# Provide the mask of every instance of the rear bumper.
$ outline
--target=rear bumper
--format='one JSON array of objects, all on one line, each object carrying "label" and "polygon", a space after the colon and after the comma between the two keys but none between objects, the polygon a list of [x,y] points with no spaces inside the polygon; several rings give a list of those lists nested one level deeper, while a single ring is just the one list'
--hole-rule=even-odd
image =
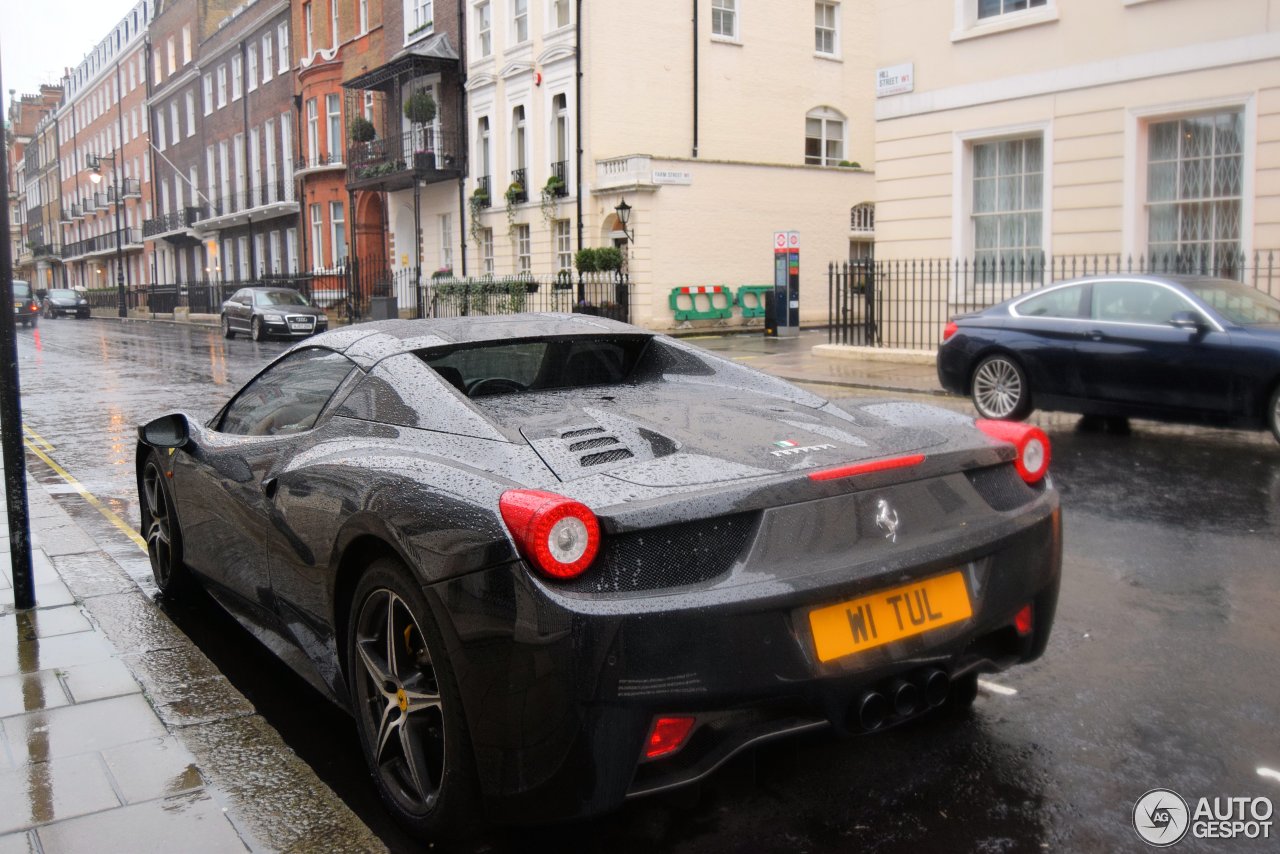
[{"label": "rear bumper", "polygon": [[968,394],[968,372],[969,354],[965,352],[959,341],[952,340],[944,343],[939,349],[936,360],[936,367],[939,383],[946,390],[954,394],[963,396]]},{"label": "rear bumper", "polygon": [[[992,538],[965,540],[962,533],[944,549],[926,547],[911,564],[875,572],[850,572],[842,583],[824,574],[820,586],[780,581],[781,575],[735,586],[697,585],[677,594],[572,597],[542,584],[518,564],[466,576],[433,586],[462,694],[482,787],[494,818],[536,822],[613,810],[625,799],[689,783],[705,775],[739,750],[785,735],[832,726],[843,730],[853,702],[869,689],[935,668],[955,677],[975,671],[995,671],[1039,657],[1052,629],[1060,576],[1061,526],[1056,492],[1049,489]],[[811,609],[958,569],[965,573],[973,609],[971,619],[824,664],[816,656],[807,616]],[[683,748],[668,757],[642,763],[643,748],[656,715],[694,715],[699,722]],[[1020,638],[1011,626],[1015,613],[1029,602],[1034,606],[1033,632]]]}]

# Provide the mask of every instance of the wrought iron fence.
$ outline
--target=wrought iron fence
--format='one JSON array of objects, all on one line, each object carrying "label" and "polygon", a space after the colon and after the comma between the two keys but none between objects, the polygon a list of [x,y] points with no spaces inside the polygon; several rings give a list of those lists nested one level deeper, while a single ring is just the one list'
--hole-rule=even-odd
[{"label": "wrought iron fence", "polygon": [[829,264],[829,342],[906,349],[937,349],[946,323],[955,315],[982,309],[1051,283],[1088,275],[1120,274],[1124,275],[1195,274],[1234,279],[1280,298],[1280,260],[1275,251],[1259,251],[1249,255],[1230,255],[1211,260],[1202,256],[1130,256],[1110,255],[1064,256],[993,262],[956,259],[886,260]]},{"label": "wrought iron fence", "polygon": [[558,274],[538,276],[524,275],[508,277],[434,278],[423,282],[421,303],[432,317],[454,317],[510,314],[524,312],[557,312],[586,314],[628,322],[631,315],[631,292],[628,278],[620,273],[575,274],[566,270]]}]

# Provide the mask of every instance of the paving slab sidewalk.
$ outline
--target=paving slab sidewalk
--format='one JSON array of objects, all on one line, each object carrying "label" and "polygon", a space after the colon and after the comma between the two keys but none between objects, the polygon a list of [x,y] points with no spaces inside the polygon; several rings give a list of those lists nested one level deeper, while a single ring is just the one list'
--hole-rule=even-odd
[{"label": "paving slab sidewalk", "polygon": [[283,742],[278,734],[139,587],[120,564],[102,549],[37,482],[28,479],[37,608],[25,612],[15,610],[7,516],[0,521],[0,852],[102,852],[385,851],[385,846]]}]

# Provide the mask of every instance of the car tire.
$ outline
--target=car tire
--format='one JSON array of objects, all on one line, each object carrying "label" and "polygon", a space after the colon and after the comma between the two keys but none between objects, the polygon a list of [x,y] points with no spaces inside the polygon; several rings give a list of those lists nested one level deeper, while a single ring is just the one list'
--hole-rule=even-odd
[{"label": "car tire", "polygon": [[1267,423],[1275,438],[1280,442],[1280,384],[1275,388],[1270,398],[1267,419]]},{"label": "car tire", "polygon": [[235,331],[231,327],[229,317],[224,313],[221,318],[221,325],[224,338],[229,339],[234,339],[235,335]]},{"label": "car tire", "polygon": [[253,341],[258,342],[264,340],[265,334],[261,318],[254,316],[251,322],[251,337]]},{"label": "car tire", "polygon": [[1018,421],[1025,419],[1031,411],[1031,390],[1024,370],[1012,357],[1005,354],[995,354],[982,359],[973,371],[970,382],[971,396],[975,407],[983,418]]},{"label": "car tire", "polygon": [[387,808],[404,827],[422,838],[456,838],[474,831],[480,809],[473,754],[455,677],[421,585],[398,559],[385,557],[372,562],[356,584],[347,622],[346,653],[347,680],[361,745],[376,786]]},{"label": "car tire", "polygon": [[183,543],[173,501],[169,491],[168,478],[159,453],[153,450],[146,459],[139,488],[141,525],[140,530],[145,541],[155,583],[162,593],[173,596],[187,589],[191,582],[191,576],[183,561]]}]

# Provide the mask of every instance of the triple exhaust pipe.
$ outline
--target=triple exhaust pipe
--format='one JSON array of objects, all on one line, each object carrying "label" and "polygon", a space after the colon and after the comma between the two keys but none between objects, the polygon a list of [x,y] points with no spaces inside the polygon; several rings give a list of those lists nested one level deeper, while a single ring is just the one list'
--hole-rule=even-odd
[{"label": "triple exhaust pipe", "polygon": [[950,677],[946,672],[939,669],[926,669],[906,676],[893,679],[884,689],[873,689],[863,692],[850,706],[845,723],[847,729],[853,732],[870,732],[879,729],[891,716],[901,719],[908,718],[927,709],[936,708],[944,703],[949,693]]}]

